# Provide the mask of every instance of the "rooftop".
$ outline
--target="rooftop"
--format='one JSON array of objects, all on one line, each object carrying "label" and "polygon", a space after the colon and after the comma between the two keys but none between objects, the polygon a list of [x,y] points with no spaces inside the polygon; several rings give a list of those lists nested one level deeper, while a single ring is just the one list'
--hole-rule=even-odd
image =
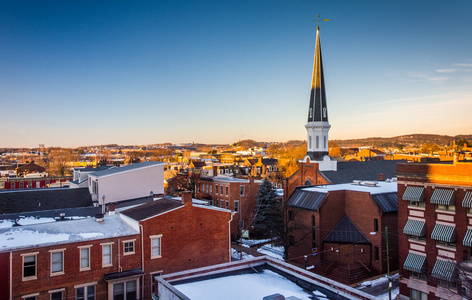
[{"label": "rooftop", "polygon": [[105,215],[102,222],[98,222],[93,218],[88,218],[77,220],[66,221],[24,226],[7,228],[0,229],[0,251],[7,251],[33,247],[61,244],[91,240],[125,236],[137,234],[140,233],[132,228],[122,220],[118,213],[114,215]]},{"label": "rooftop", "polygon": [[385,178],[391,178],[396,177],[397,163],[405,163],[407,160],[377,160],[373,161],[357,161],[337,162],[337,171],[322,171],[320,172],[333,183],[349,183],[355,180],[364,180],[369,181],[378,180],[379,174],[384,174]]},{"label": "rooftop", "polygon": [[153,161],[147,161],[149,162],[144,162],[140,163],[132,164],[126,166],[114,168],[110,168],[105,170],[99,171],[94,172],[89,175],[92,175],[98,177],[108,176],[111,175],[124,172],[135,170],[137,169],[150,167],[158,165],[163,165],[166,163]]},{"label": "rooftop", "polygon": [[344,190],[364,192],[370,193],[372,195],[386,193],[390,193],[397,192],[397,182],[393,180],[391,181],[382,181],[378,182],[364,181],[358,181],[350,183],[336,184],[315,186],[311,187],[301,188],[305,191],[324,193],[328,193],[330,191],[335,191]]}]

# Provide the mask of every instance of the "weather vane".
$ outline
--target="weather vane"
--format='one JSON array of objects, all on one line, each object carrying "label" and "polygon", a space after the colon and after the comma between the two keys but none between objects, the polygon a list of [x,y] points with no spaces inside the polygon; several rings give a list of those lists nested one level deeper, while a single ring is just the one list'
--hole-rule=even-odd
[{"label": "weather vane", "polygon": [[[317,20],[314,20],[314,22],[317,22],[317,30],[319,30],[320,15],[319,14]],[[330,19],[323,19],[320,21],[330,21]]]}]

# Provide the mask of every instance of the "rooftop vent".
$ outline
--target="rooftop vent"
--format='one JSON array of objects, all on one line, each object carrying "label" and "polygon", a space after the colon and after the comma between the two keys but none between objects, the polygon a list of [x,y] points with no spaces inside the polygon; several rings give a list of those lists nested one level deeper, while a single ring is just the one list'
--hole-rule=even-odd
[{"label": "rooftop vent", "polygon": [[100,214],[102,213],[98,214],[95,214],[95,218],[96,222],[103,222],[104,214]]},{"label": "rooftop vent", "polygon": [[364,181],[363,183],[365,186],[374,187],[378,186],[377,183],[378,182],[372,181]]},{"label": "rooftop vent", "polygon": [[353,180],[353,184],[358,185],[360,185],[362,181],[360,180]]}]

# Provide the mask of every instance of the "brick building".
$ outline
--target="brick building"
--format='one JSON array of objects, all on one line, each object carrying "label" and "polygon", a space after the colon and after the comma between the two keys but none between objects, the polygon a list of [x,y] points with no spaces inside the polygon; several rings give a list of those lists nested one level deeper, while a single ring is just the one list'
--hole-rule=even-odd
[{"label": "brick building", "polygon": [[[386,259],[386,242],[384,234],[386,226],[391,234],[389,239],[390,249],[395,249],[396,245],[397,217],[397,184],[393,181],[377,182],[358,182],[350,184],[337,184],[312,187],[298,187],[287,200],[287,231],[291,245],[287,250],[288,260],[300,265],[315,266],[314,271],[326,276],[333,275],[333,279],[349,284],[356,282],[376,274],[386,272],[387,268]],[[396,251],[390,251],[390,269],[397,269],[398,262]],[[345,273],[346,276],[336,276],[337,273]],[[350,273],[345,271],[350,268]],[[354,270],[360,270],[357,274]]]},{"label": "brick building", "polygon": [[414,299],[471,299],[471,277],[472,258],[471,254],[472,236],[472,163],[462,163],[456,161],[452,163],[432,163],[398,164],[398,210],[399,251],[400,275],[404,276],[400,281],[400,294],[403,299],[410,297]]},{"label": "brick building", "polygon": [[258,193],[259,187],[262,181],[256,180],[252,177],[246,180],[232,177],[220,176],[214,177],[202,177],[200,180],[199,190],[197,194],[197,198],[202,199],[207,199],[210,205],[231,210],[236,213],[231,224],[231,235],[234,236],[241,234],[241,230],[251,230],[255,211],[256,201],[256,197]]},{"label": "brick building", "polygon": [[112,209],[106,216],[98,216],[98,221],[91,218],[0,229],[0,299],[97,299],[151,299],[153,275],[181,271],[230,261],[229,223],[232,215],[229,210],[192,203],[191,195],[186,192],[181,200],[163,198],[116,214]]}]

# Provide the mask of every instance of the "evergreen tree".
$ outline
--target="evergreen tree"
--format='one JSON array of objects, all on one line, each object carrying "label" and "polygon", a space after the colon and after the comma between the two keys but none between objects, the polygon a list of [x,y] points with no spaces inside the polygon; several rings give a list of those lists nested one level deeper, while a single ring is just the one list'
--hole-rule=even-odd
[{"label": "evergreen tree", "polygon": [[254,218],[253,229],[257,235],[268,236],[272,237],[278,232],[280,227],[283,226],[283,209],[281,203],[281,199],[273,188],[272,184],[265,178],[260,186],[258,194],[256,198],[256,213]]}]

